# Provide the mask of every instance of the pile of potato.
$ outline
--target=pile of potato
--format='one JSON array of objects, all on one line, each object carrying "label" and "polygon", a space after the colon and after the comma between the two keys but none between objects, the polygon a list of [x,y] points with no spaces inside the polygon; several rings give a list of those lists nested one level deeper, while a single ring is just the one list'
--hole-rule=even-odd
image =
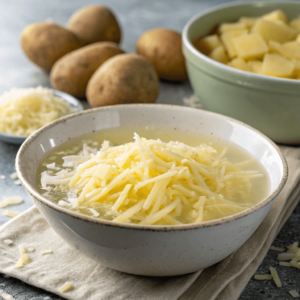
[{"label": "pile of potato", "polygon": [[257,18],[241,17],[239,21],[234,23],[224,23],[219,26],[216,34],[201,37],[194,41],[195,47],[200,51],[215,60],[241,70],[259,74],[285,78],[300,79],[300,18],[292,20],[290,23],[285,15],[281,10],[277,10]]},{"label": "pile of potato", "polygon": [[75,12],[69,20],[66,28],[52,22],[42,22],[29,25],[23,31],[21,37],[21,44],[24,52],[31,61],[45,70],[50,71],[51,84],[54,89],[65,92],[79,98],[86,97],[92,107],[116,104],[133,103],[150,103],[155,102],[159,91],[159,77],[168,80],[183,80],[187,78],[185,62],[181,48],[181,35],[175,31],[167,29],[154,29],[143,34],[138,41],[136,48],[137,54],[125,54],[119,45],[121,38],[121,30],[118,22],[112,11],[107,7],[95,5],[89,5]]}]

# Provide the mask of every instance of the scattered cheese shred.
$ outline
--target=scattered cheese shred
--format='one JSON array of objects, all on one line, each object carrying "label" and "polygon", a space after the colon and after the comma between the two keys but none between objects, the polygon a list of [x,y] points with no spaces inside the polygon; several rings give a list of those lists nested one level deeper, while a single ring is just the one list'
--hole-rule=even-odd
[{"label": "scattered cheese shred", "polygon": [[21,254],[20,258],[16,264],[15,263],[15,268],[18,269],[22,268],[25,264],[29,263],[30,261],[29,255],[26,253],[22,254]]},{"label": "scattered cheese shred", "polygon": [[293,298],[295,298],[299,297],[299,295],[297,291],[295,290],[290,290],[289,292]]},{"label": "scattered cheese shred", "polygon": [[282,284],[279,277],[277,272],[275,268],[271,267],[270,266],[270,271],[273,279],[277,287],[282,287]]},{"label": "scattered cheese shred", "polygon": [[51,254],[54,252],[50,249],[46,249],[41,251],[42,255]]},{"label": "scattered cheese shred", "polygon": [[280,253],[277,257],[278,260],[283,261],[292,260],[295,256],[296,258],[296,254],[294,253]]},{"label": "scattered cheese shred", "polygon": [[21,255],[27,253],[27,250],[24,245],[20,245],[18,246],[19,250],[19,251]]},{"label": "scattered cheese shred", "polygon": [[15,172],[10,175],[11,179],[17,179],[18,177],[17,173]]},{"label": "scattered cheese shred", "polygon": [[4,93],[2,97],[0,97],[0,131],[9,134],[21,136],[27,136],[43,126],[59,118],[72,112],[72,108],[67,102],[53,94],[51,89],[40,87],[35,88],[19,89],[13,89],[9,92]]},{"label": "scattered cheese shred", "polygon": [[273,279],[272,275],[270,274],[256,274],[254,277],[254,279],[259,280],[269,280]]},{"label": "scattered cheese shred", "polygon": [[279,264],[279,265],[287,267],[292,267],[292,265],[288,262],[284,262],[280,261]]},{"label": "scattered cheese shred", "polygon": [[21,260],[23,264],[25,264],[31,261],[30,260],[30,259],[28,254],[22,254],[21,256]]},{"label": "scattered cheese shred", "polygon": [[9,217],[13,218],[17,216],[18,214],[19,216],[19,212],[9,210],[5,209],[3,209],[2,212],[3,215]]},{"label": "scattered cheese shred", "polygon": [[8,294],[4,291],[1,289],[0,290],[0,296],[5,300],[15,300],[15,299],[12,295]]},{"label": "scattered cheese shred", "polygon": [[0,208],[1,208],[12,205],[17,205],[22,203],[23,202],[23,198],[19,196],[13,196],[11,197],[3,197],[4,201],[1,201],[0,204]]},{"label": "scattered cheese shred", "polygon": [[288,252],[297,254],[299,250],[298,246],[298,242],[294,242],[290,247],[287,248],[289,248]]},{"label": "scattered cheese shred", "polygon": [[24,264],[23,263],[22,259],[20,258],[16,264],[15,263],[15,268],[18,269],[22,268]]},{"label": "scattered cheese shred", "polygon": [[285,250],[285,248],[281,248],[272,246],[270,248],[271,251],[284,252]]},{"label": "scattered cheese shred", "polygon": [[28,246],[27,251],[31,253],[35,251],[35,248],[31,247],[29,247]]},{"label": "scattered cheese shred", "polygon": [[104,208],[106,214],[110,216],[112,221],[149,225],[168,225],[198,223],[209,220],[210,211],[214,210],[213,218],[221,218],[244,210],[252,206],[250,203],[241,203],[240,198],[249,194],[252,179],[263,175],[256,171],[244,171],[241,166],[226,160],[226,148],[219,152],[210,146],[204,144],[197,147],[192,147],[179,142],[173,142],[165,143],[160,140],[153,140],[142,138],[134,133],[134,142],[112,147],[108,141],[104,141],[99,151],[84,144],[83,149],[78,155],[63,156],[64,163],[72,163],[71,169],[61,169],[53,171],[54,164],[46,165],[51,171],[47,170],[41,173],[41,187],[49,192],[53,189],[61,189],[61,191],[68,191],[68,196],[57,203],[61,206],[74,209],[82,208],[90,211],[96,217],[101,216]]},{"label": "scattered cheese shred", "polygon": [[59,289],[59,291],[63,293],[68,291],[72,289],[73,287],[71,283],[69,282],[65,282]]},{"label": "scattered cheese shred", "polygon": [[9,246],[9,245],[13,244],[13,241],[11,239],[8,239],[4,240],[4,243]]}]

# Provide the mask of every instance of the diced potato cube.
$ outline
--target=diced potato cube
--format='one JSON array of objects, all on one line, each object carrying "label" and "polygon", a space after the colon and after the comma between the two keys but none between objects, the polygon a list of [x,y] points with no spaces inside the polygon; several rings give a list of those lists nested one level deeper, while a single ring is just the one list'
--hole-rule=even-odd
[{"label": "diced potato cube", "polygon": [[281,46],[281,44],[275,41],[271,40],[268,43],[269,49],[271,53],[279,53],[279,49]]},{"label": "diced potato cube", "polygon": [[293,61],[295,66],[295,70],[299,71],[300,73],[300,60],[291,60]]},{"label": "diced potato cube", "polygon": [[247,27],[245,28],[251,29],[252,27],[255,23],[257,19],[258,18],[245,17],[241,17],[239,20],[239,22],[245,25]]},{"label": "diced potato cube", "polygon": [[238,58],[234,59],[226,65],[232,66],[231,67],[245,71],[249,71],[250,72],[251,70],[249,66],[247,64],[242,58]]},{"label": "diced potato cube", "polygon": [[257,60],[252,60],[248,62],[248,65],[253,73],[261,74],[262,70],[262,62]]},{"label": "diced potato cube", "polygon": [[296,39],[296,42],[299,43],[300,43],[300,34],[299,34]]},{"label": "diced potato cube", "polygon": [[244,30],[237,30],[224,33],[221,35],[221,39],[230,58],[233,58],[237,56],[237,53],[234,45],[232,41],[233,38],[240,36],[244,34],[247,34],[247,30],[243,29]]},{"label": "diced potato cube", "polygon": [[297,37],[297,31],[293,28],[288,26],[288,25],[281,23],[277,23],[262,19],[259,19],[252,28],[252,33],[257,33],[261,35],[265,41],[273,40],[277,42],[282,43],[289,41]]},{"label": "diced potato cube", "polygon": [[300,61],[300,43],[299,43],[295,41],[291,41],[293,42],[289,42],[282,44],[280,48],[279,49],[279,53],[285,57],[289,59],[299,59]]},{"label": "diced potato cube", "polygon": [[246,25],[242,23],[237,22],[235,23],[225,23],[221,24],[221,26],[219,28],[220,32],[223,33],[231,31],[240,30],[246,29]]},{"label": "diced potato cube", "polygon": [[300,18],[296,19],[295,19],[290,22],[290,26],[299,32],[300,32]]},{"label": "diced potato cube", "polygon": [[280,10],[276,10],[274,11],[269,13],[262,16],[263,19],[274,22],[278,21],[282,21],[286,23],[288,23],[288,20],[284,12]]},{"label": "diced potato cube", "polygon": [[201,37],[197,38],[193,43],[193,44],[197,50],[206,55],[209,55],[211,51],[211,48],[207,45],[206,41],[205,43]]},{"label": "diced potato cube", "polygon": [[242,58],[245,59],[258,58],[262,58],[264,55],[269,50],[267,45],[263,39],[260,35],[256,33],[251,33],[253,34],[247,34],[237,37],[232,40],[236,50],[237,54],[237,56]]},{"label": "diced potato cube", "polygon": [[262,65],[262,73],[266,75],[268,75],[280,77],[291,77],[295,68],[295,67],[294,63],[288,60],[284,57],[278,54],[265,54],[264,59]]},{"label": "diced potato cube", "polygon": [[209,56],[211,58],[219,62],[226,64],[228,62],[228,58],[225,52],[225,50],[223,46],[222,45],[213,50]]},{"label": "diced potato cube", "polygon": [[216,35],[209,35],[211,36],[207,36],[203,38],[203,40],[208,46],[211,50],[213,50],[217,48],[222,45],[220,41],[218,36]]}]

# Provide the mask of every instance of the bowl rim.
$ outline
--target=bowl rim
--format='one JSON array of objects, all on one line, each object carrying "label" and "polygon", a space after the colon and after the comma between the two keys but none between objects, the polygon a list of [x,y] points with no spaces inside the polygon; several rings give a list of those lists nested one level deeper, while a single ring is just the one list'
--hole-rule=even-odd
[{"label": "bowl rim", "polygon": [[100,219],[89,216],[69,210],[54,203],[42,196],[26,179],[22,171],[22,156],[27,147],[34,142],[35,138],[40,135],[46,130],[66,121],[77,117],[83,115],[105,110],[110,110],[116,107],[120,108],[149,107],[156,107],[160,108],[167,107],[172,109],[189,110],[191,111],[198,110],[197,108],[166,104],[154,104],[127,104],[106,106],[86,110],[70,115],[68,115],[50,123],[31,134],[27,140],[23,143],[18,152],[16,158],[16,170],[18,177],[26,191],[35,199],[45,205],[59,212],[80,220],[100,224],[106,226],[123,228],[137,230],[156,231],[154,232],[167,231],[192,230],[192,229],[205,228],[215,226],[219,226],[244,217],[251,214],[270,203],[270,202],[276,198],[283,188],[287,180],[288,174],[288,168],[286,160],[282,152],[276,144],[258,130],[242,122],[220,114],[203,110],[199,110],[206,114],[215,116],[241,125],[253,131],[269,142],[279,155],[283,166],[283,172],[282,177],[276,189],[271,194],[255,205],[239,213],[218,219],[195,224],[173,225],[144,225],[121,223]]},{"label": "bowl rim", "polygon": [[237,6],[241,6],[254,5],[260,6],[263,4],[270,4],[277,3],[299,5],[300,9],[300,3],[291,1],[252,1],[254,2],[248,1],[237,1],[218,5],[211,8],[205,10],[194,16],[188,21],[184,27],[182,34],[182,38],[183,44],[190,52],[198,58],[205,61],[207,63],[212,65],[217,68],[220,68],[228,72],[232,72],[238,74],[242,76],[252,76],[257,79],[267,82],[286,83],[295,85],[299,84],[299,80],[271,76],[269,75],[263,75],[241,70],[231,67],[219,62],[212,59],[196,49],[189,39],[188,34],[189,29],[192,25],[196,21],[207,14],[226,8]]}]

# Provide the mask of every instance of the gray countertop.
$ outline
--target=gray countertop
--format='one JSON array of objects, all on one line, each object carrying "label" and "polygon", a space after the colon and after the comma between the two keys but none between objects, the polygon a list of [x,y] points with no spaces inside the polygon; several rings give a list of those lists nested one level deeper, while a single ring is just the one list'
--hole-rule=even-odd
[{"label": "gray countertop", "polygon": [[[0,0],[0,95],[14,87],[34,87],[40,85],[50,88],[49,79],[49,74],[30,63],[23,54],[19,44],[19,37],[23,28],[29,24],[51,18],[56,22],[64,25],[74,11],[89,3],[83,0],[62,1],[58,0]],[[136,41],[143,32],[156,27],[166,27],[181,31],[186,22],[195,14],[205,9],[229,1],[215,0],[139,0],[104,0],[100,1],[96,0],[92,2],[106,5],[112,8],[118,17],[123,29],[122,48],[128,52],[134,52]],[[252,279],[248,284],[239,299],[246,300],[275,299],[279,300],[292,299],[288,291],[294,289],[300,291],[300,271],[293,268],[286,268],[278,266],[278,270],[284,285],[281,289],[276,288],[272,281],[256,281]],[[4,175],[6,179],[0,179],[0,196],[20,195],[25,199],[24,203],[13,209],[21,212],[32,206],[33,202],[22,187],[15,184],[10,176],[14,171],[14,160],[18,150],[17,146],[0,142],[0,176]],[[48,299],[57,300],[62,298],[26,284],[13,278],[8,278],[0,273],[0,289],[11,295],[17,300],[44,300]],[[173,83],[161,82],[160,92],[158,102],[163,103],[183,105],[182,99],[193,94],[192,90],[188,82],[180,83]],[[298,206],[274,242],[274,246],[283,247],[294,241],[300,241],[300,206]],[[269,265],[277,265],[276,258],[277,254],[273,252],[269,252],[259,268],[258,273],[268,272]],[[4,224],[10,218],[0,215],[0,225]]]}]

